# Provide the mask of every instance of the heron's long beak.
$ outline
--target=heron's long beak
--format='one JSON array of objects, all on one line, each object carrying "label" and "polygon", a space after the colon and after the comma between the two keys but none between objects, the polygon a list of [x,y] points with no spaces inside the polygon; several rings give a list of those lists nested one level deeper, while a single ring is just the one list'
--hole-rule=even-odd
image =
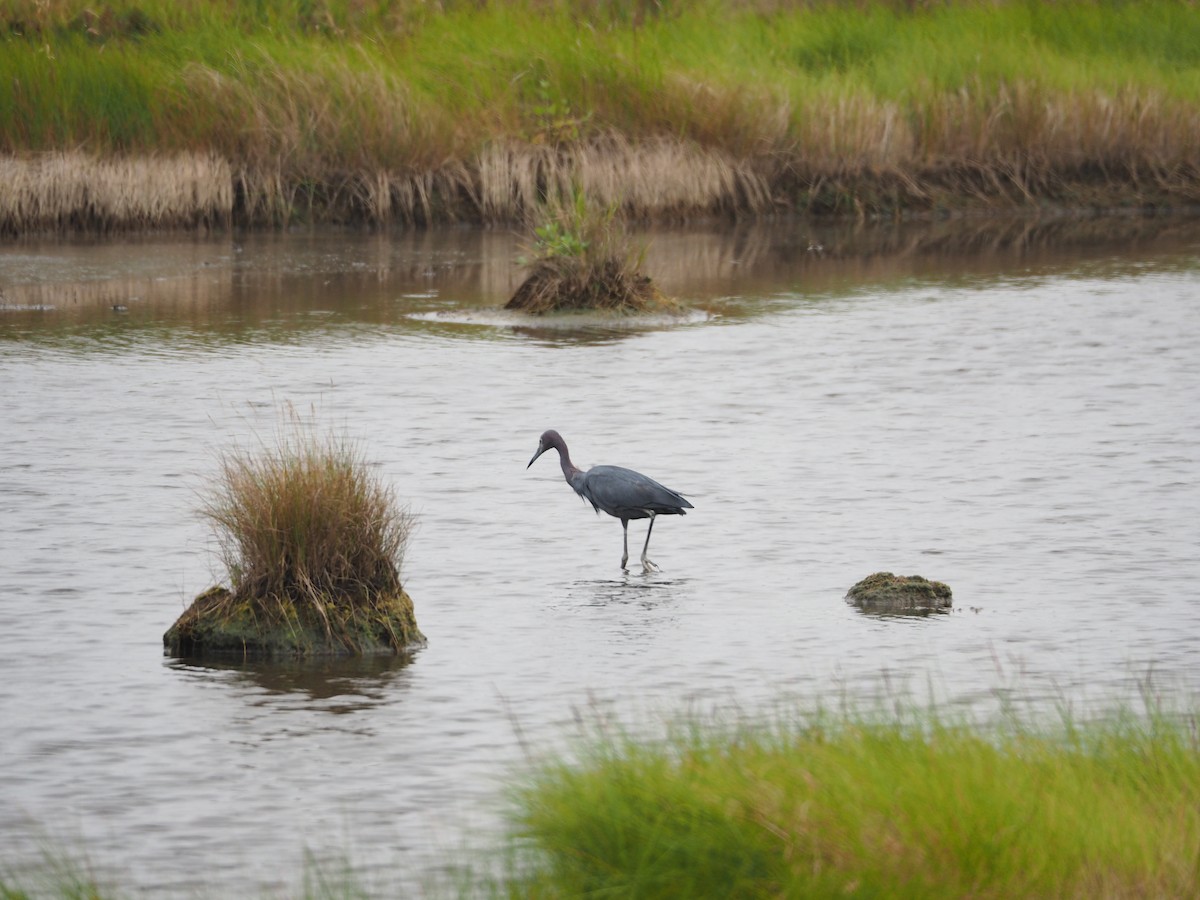
[{"label": "heron's long beak", "polygon": [[528,465],[527,464],[527,469],[546,451],[547,447],[543,446],[539,442],[539,447],[531,459]]}]

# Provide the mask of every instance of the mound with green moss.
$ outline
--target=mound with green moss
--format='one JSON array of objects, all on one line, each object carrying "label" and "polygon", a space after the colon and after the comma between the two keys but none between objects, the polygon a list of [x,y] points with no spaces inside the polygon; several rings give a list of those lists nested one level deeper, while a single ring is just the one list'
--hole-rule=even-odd
[{"label": "mound with green moss", "polygon": [[952,605],[952,591],[944,583],[928,580],[920,576],[897,576],[889,572],[879,572],[871,575],[852,586],[845,597],[853,604],[867,611],[908,612],[931,611],[949,609]]},{"label": "mound with green moss", "polygon": [[216,586],[200,594],[164,635],[164,645],[171,656],[189,658],[212,656],[266,658],[339,655],[365,655],[400,652],[425,643],[417,626],[412,599],[402,587],[394,593],[358,599],[354,602],[333,602],[324,604],[324,616],[303,615],[304,605],[293,606],[294,617],[263,618],[254,601],[238,597],[226,588]]}]

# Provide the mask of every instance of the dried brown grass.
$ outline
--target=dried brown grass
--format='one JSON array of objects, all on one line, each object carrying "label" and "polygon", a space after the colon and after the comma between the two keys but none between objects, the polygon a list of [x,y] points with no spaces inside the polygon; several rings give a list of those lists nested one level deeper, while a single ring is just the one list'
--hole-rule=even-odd
[{"label": "dried brown grass", "polygon": [[770,185],[753,161],[739,160],[719,149],[705,148],[687,141],[660,137],[634,142],[615,132],[592,139],[559,146],[510,141],[491,143],[479,154],[478,165],[480,217],[487,223],[519,220],[537,212],[542,204],[567,201],[578,190],[597,206],[617,209],[624,217],[663,221],[709,215],[762,214],[773,209]]},{"label": "dried brown grass", "polygon": [[[164,270],[162,275],[135,275],[117,274],[92,280],[58,280],[15,282],[0,277],[0,309],[57,311],[74,321],[97,321],[109,318],[114,310],[123,311],[134,309],[191,320],[206,317],[229,299],[233,281],[232,268],[223,266],[201,266],[198,262],[193,266],[182,265]],[[152,246],[146,252],[155,252]],[[263,316],[272,314],[265,310]]]},{"label": "dried brown grass", "polygon": [[281,224],[299,219],[355,222],[421,224],[451,220],[478,206],[473,200],[473,181],[467,163],[471,148],[460,135],[461,127],[450,115],[413,104],[407,85],[363,54],[355,66],[330,64],[307,72],[283,69],[245,58],[236,59],[232,75],[195,63],[184,72],[188,108],[182,118],[203,123],[223,118],[217,136],[219,150],[232,160],[239,218],[251,224]]},{"label": "dried brown grass", "polygon": [[[391,622],[396,599],[403,596],[400,571],[414,519],[397,501],[392,490],[375,478],[356,445],[335,436],[321,437],[295,420],[291,434],[281,434],[277,447],[264,447],[258,453],[235,450],[222,456],[220,477],[203,498],[201,512],[213,528],[232,589],[215,614],[249,609],[264,628],[294,625],[298,629],[317,627],[331,641],[352,645],[357,635],[371,626]],[[420,636],[392,635],[396,650]]]},{"label": "dried brown grass", "polygon": [[231,223],[234,202],[229,164],[214,155],[199,153],[100,158],[76,152],[40,154],[26,157],[0,156],[0,235],[45,231],[108,231],[227,227]]},{"label": "dried brown grass", "polygon": [[793,197],[807,211],[867,214],[902,209],[920,210],[942,205],[1014,208],[1055,204],[1083,206],[1127,206],[1195,203],[1200,197],[1200,161],[1194,151],[1200,144],[1200,108],[1156,93],[1138,90],[1054,92],[1032,83],[1015,83],[988,90],[976,85],[939,95],[907,111],[892,103],[851,97],[795,112],[799,137],[795,146],[774,156],[779,165],[768,178],[775,193]]},{"label": "dried brown grass", "polygon": [[966,90],[947,95],[929,107],[920,141],[922,156],[915,168],[940,173],[960,173],[957,182],[965,194],[1015,205],[1035,203],[1073,191],[1103,192],[1106,188],[1125,202],[1166,195],[1191,203],[1200,197],[1200,162],[1194,151],[1200,144],[1200,111],[1194,105],[1172,101],[1163,95],[1131,90],[1111,94],[1098,91],[1052,94],[1032,83],[1005,86],[984,97]]},{"label": "dried brown grass", "polygon": [[[210,152],[111,157],[76,152],[0,157],[0,233],[225,227],[232,223],[278,225],[302,220],[415,226],[456,220],[492,224],[521,222],[545,204],[569,198],[575,190],[626,218],[662,222],[763,215],[782,209],[863,215],[946,206],[1024,207],[1049,204],[1090,206],[1180,204],[1200,202],[1200,108],[1147,90],[1052,92],[1027,82],[990,89],[969,85],[910,108],[853,91],[812,96],[796,108],[784,99],[759,98],[757,138],[733,146],[652,134],[635,139],[610,131],[555,145],[500,136],[475,148],[445,123],[421,116],[384,72],[334,72],[328,77],[265,76],[254,85],[198,66],[189,71],[196,89],[196,117],[234,108],[242,118],[225,128],[226,144]],[[365,82],[373,98],[389,97],[382,111],[366,115],[349,100]]]}]

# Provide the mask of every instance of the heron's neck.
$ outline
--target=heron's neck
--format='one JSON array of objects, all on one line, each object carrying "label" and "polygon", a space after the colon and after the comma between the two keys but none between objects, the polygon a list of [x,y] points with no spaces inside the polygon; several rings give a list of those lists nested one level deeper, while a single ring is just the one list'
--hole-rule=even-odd
[{"label": "heron's neck", "polygon": [[561,469],[567,482],[573,485],[573,479],[581,473],[581,470],[573,464],[567,452],[564,450],[559,452]]}]

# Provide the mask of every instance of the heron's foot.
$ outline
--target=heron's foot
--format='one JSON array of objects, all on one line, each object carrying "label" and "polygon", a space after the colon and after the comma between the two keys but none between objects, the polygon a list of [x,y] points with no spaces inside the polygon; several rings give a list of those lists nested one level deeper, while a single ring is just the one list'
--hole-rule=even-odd
[{"label": "heron's foot", "polygon": [[645,557],[642,558],[643,573],[648,574],[654,572],[661,571],[660,567],[652,561]]}]

